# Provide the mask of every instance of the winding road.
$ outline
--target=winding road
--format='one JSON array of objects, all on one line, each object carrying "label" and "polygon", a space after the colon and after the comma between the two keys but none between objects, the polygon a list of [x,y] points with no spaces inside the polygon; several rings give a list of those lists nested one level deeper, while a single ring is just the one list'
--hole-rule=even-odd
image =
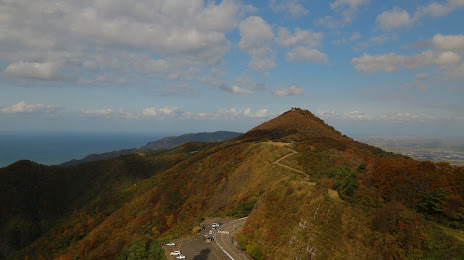
[{"label": "winding road", "polygon": [[215,231],[215,240],[218,247],[231,259],[235,260],[244,259],[249,259],[241,251],[237,249],[234,245],[232,241],[233,236],[235,235],[237,231],[246,221],[247,217],[229,222],[225,224]]}]

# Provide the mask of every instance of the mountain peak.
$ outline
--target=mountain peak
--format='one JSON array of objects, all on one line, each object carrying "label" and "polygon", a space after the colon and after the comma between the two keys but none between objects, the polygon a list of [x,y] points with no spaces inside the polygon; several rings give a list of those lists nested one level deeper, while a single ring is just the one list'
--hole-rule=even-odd
[{"label": "mountain peak", "polygon": [[331,126],[327,125],[324,121],[313,114],[309,110],[305,110],[300,108],[292,107],[291,110],[285,112],[279,116],[264,123],[252,129],[245,134],[249,136],[256,136],[261,133],[265,138],[274,139],[289,139],[312,138],[330,138],[339,139],[343,138],[342,134]]}]

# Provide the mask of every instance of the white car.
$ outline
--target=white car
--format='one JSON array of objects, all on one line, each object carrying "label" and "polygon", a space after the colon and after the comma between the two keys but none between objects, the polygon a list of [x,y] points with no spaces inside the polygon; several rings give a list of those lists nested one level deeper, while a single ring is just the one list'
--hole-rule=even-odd
[{"label": "white car", "polygon": [[213,230],[210,230],[209,233],[211,236],[213,234]]},{"label": "white car", "polygon": [[173,246],[177,245],[173,242],[169,242],[171,243],[167,243],[166,246]]},{"label": "white car", "polygon": [[186,259],[186,256],[182,255],[180,255],[175,258],[177,259]]},{"label": "white car", "polygon": [[180,251],[174,251],[169,254],[172,256],[180,256],[181,255]]}]

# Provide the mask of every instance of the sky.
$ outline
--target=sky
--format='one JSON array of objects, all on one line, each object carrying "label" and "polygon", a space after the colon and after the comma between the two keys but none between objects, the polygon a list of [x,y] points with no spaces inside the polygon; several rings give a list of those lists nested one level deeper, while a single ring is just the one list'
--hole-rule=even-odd
[{"label": "sky", "polygon": [[464,136],[464,0],[427,1],[317,0],[270,0],[254,1],[226,0],[220,1],[204,0],[0,0],[0,132],[43,131],[165,133],[182,133],[223,130],[244,132],[294,107],[307,109],[346,134],[354,136],[370,135],[423,136]]}]

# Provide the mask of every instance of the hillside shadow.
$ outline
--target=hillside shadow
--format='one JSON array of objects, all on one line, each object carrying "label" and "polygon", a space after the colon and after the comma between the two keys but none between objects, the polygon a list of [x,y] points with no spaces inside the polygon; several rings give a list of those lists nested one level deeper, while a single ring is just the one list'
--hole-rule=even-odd
[{"label": "hillside shadow", "polygon": [[194,260],[204,260],[208,258],[208,256],[211,252],[211,250],[209,249],[205,249],[201,250],[200,254],[195,256],[193,259]]}]

